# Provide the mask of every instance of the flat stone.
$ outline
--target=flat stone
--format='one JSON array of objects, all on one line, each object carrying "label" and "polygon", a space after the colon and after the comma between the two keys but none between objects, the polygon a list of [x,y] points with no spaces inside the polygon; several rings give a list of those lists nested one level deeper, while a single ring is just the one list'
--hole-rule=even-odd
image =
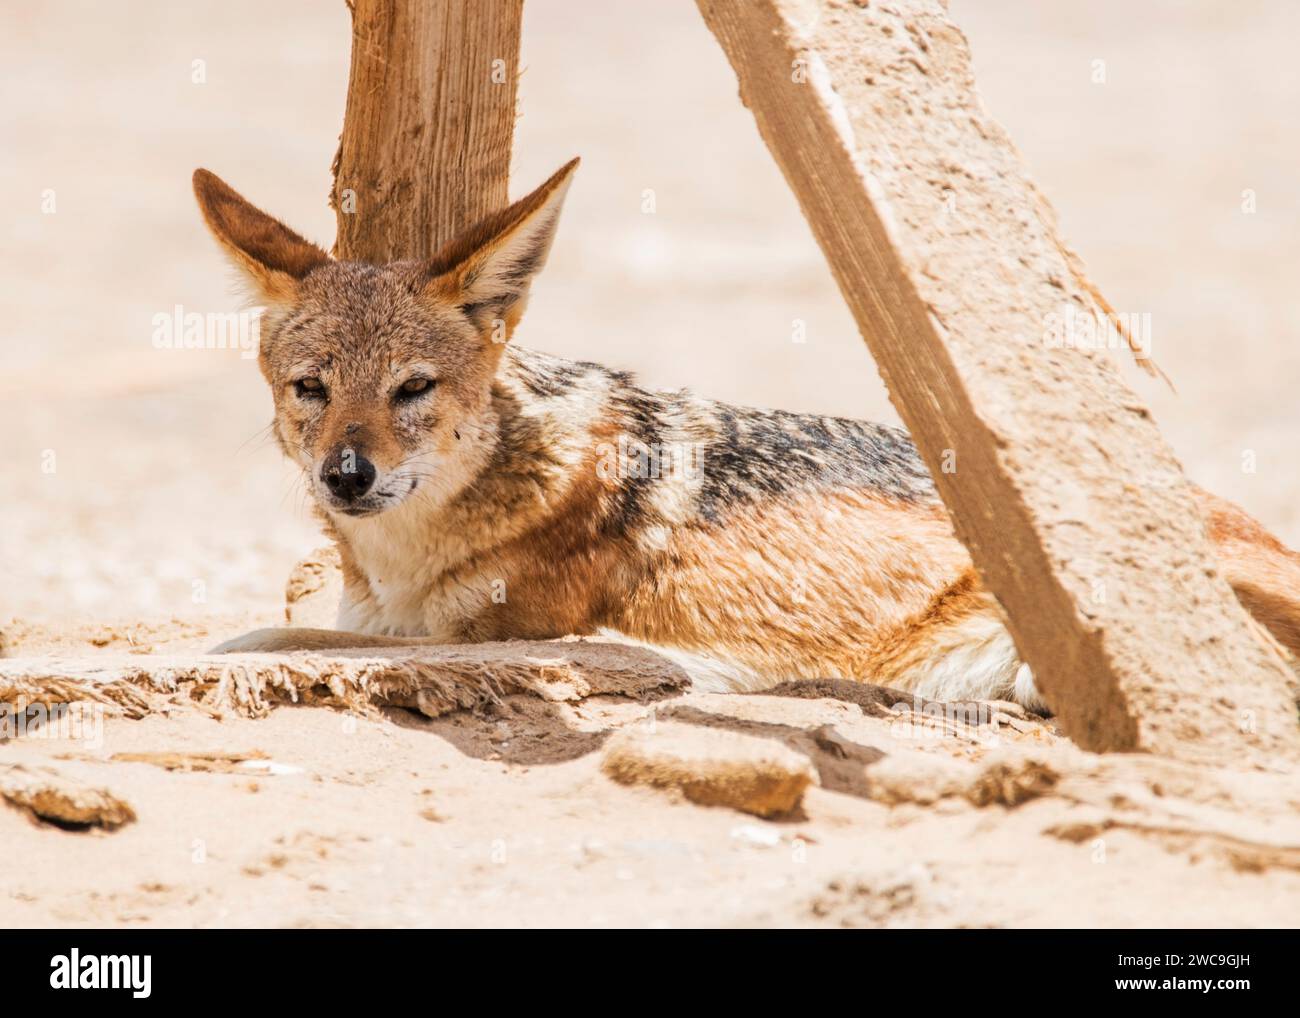
[{"label": "flat stone", "polygon": [[728,807],[762,817],[771,817],[789,813],[800,805],[805,788],[818,781],[809,759],[776,741],[707,727],[660,722],[652,726],[629,727],[616,732],[606,743],[601,768],[608,777],[623,784],[678,790],[690,801],[703,805]]}]

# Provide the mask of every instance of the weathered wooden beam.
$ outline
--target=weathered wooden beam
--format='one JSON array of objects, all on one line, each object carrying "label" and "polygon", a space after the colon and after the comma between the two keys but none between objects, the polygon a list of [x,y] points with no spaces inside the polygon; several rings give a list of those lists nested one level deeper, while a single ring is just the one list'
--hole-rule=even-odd
[{"label": "weathered wooden beam", "polygon": [[1300,742],[1283,663],[1275,648],[1258,638],[1229,588],[1211,566],[1204,529],[1181,469],[1141,401],[1125,386],[1109,356],[1054,329],[1068,313],[1084,323],[1099,310],[1096,295],[1056,233],[1051,211],[1027,177],[1012,143],[982,107],[974,86],[967,43],[939,0],[696,0],[739,77],[741,96],[800,203],[905,422],[932,471],[960,538],[1008,616],[1012,636],[1068,735],[1093,750],[1143,749],[1186,757],[1257,759],[1296,752]]},{"label": "weathered wooden beam", "polygon": [[[0,710],[12,705],[24,711],[31,705],[112,704],[128,716],[140,717],[164,708],[179,691],[190,702],[251,716],[263,715],[278,703],[303,702],[361,709],[386,705],[409,706],[432,716],[497,702],[505,695],[532,693],[550,702],[575,701],[599,694],[649,700],[689,686],[689,675],[678,666],[650,649],[599,640],[562,640],[382,648],[333,649],[329,653],[255,654],[105,655],[78,658],[38,657],[0,660]],[[67,724],[81,724],[81,714]]]},{"label": "weathered wooden beam", "polygon": [[331,202],[339,218],[335,254],[341,258],[380,262],[429,256],[461,230],[508,203],[507,187],[514,127],[523,0],[352,0],[353,46],[344,125],[335,165]]}]

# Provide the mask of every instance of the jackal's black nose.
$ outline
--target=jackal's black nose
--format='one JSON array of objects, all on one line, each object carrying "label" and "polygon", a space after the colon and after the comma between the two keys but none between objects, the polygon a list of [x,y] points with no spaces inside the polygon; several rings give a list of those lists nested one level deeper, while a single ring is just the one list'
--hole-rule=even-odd
[{"label": "jackal's black nose", "polygon": [[331,493],[339,499],[350,502],[364,495],[374,484],[377,472],[373,464],[359,452],[349,447],[342,446],[332,450],[321,465],[321,478]]}]

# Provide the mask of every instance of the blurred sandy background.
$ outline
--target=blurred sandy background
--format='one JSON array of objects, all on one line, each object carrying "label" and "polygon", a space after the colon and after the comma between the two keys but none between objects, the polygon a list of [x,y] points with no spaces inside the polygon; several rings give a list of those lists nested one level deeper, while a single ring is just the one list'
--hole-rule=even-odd
[{"label": "blurred sandy background", "polygon": [[[155,351],[150,320],[156,312],[233,310],[229,274],[197,217],[188,182],[194,166],[208,166],[267,209],[328,246],[334,230],[326,199],[346,87],[350,23],[342,0],[93,3],[50,0],[0,13],[0,170],[4,182],[0,397],[5,469],[0,505],[0,621],[10,616],[84,624],[107,618],[278,613],[288,566],[318,541],[299,487],[263,434],[271,402],[254,364],[232,351]],[[1300,543],[1291,439],[1300,432],[1300,319],[1292,276],[1300,258],[1300,194],[1295,186],[1300,69],[1294,58],[1300,7],[1275,0],[1099,0],[1086,6],[1030,0],[951,0],[954,15],[970,34],[985,100],[1017,141],[1094,277],[1119,311],[1152,313],[1154,353],[1180,392],[1135,379],[1193,478],[1242,503],[1292,544]],[[756,404],[894,420],[878,378],[794,202],[737,99],[733,74],[689,1],[527,0],[514,190],[522,193],[575,153],[585,158],[556,248],[519,336],[523,344],[638,370],[648,382]],[[807,343],[792,342],[793,320],[806,322]],[[657,212],[641,213],[644,190],[654,189]],[[205,61],[206,83],[191,83],[194,60]],[[1254,190],[1258,212],[1242,213],[1244,190]],[[1094,61],[1105,60],[1106,83],[1093,83]],[[1253,451],[1258,472],[1242,472],[1245,452]],[[46,190],[54,191],[55,213],[41,211]]]}]

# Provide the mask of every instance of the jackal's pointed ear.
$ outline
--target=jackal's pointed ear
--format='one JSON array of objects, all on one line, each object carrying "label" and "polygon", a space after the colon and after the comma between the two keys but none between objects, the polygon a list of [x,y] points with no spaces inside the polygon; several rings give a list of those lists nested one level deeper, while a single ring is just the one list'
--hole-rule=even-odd
[{"label": "jackal's pointed ear", "polygon": [[491,215],[452,242],[432,260],[429,292],[441,299],[453,299],[481,329],[498,332],[493,323],[503,323],[507,337],[522,315],[531,281],[544,264],[553,241],[561,208],[579,159],[567,163],[535,191],[500,212]]},{"label": "jackal's pointed ear", "polygon": [[313,269],[331,260],[326,253],[274,218],[255,207],[215,175],[204,169],[197,169],[193,176],[193,186],[198,204],[208,227],[233,261],[246,275],[259,298],[271,304],[293,303],[297,295],[297,283]]}]

